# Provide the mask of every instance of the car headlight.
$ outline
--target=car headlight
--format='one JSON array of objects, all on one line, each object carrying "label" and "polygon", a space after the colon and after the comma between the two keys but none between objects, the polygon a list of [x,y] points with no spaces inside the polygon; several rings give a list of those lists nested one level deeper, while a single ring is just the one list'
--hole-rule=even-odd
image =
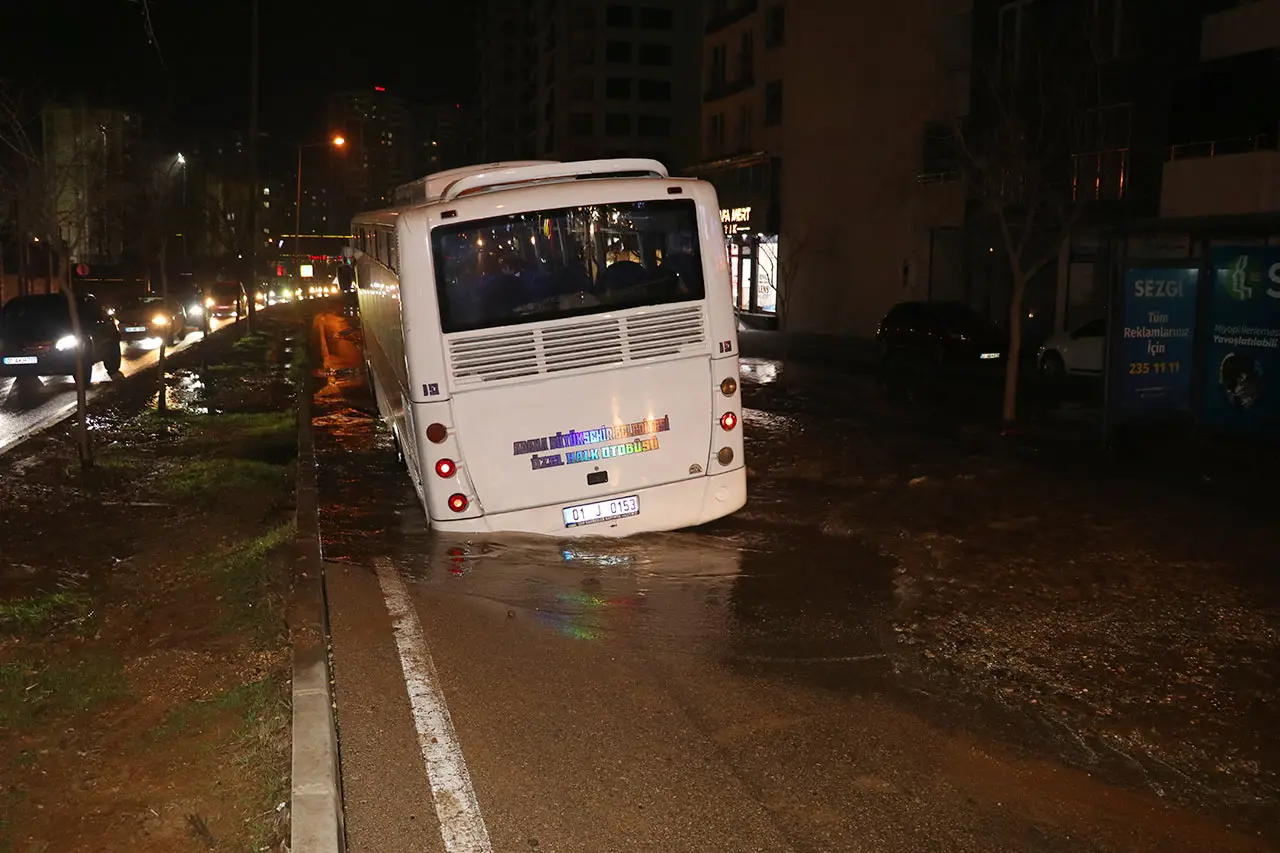
[{"label": "car headlight", "polygon": [[153,325],[160,326],[169,325],[170,319],[163,315],[157,314],[150,320]]},{"label": "car headlight", "polygon": [[204,306],[211,309],[214,305],[214,298],[206,298],[204,301]]},{"label": "car headlight", "polygon": [[203,308],[198,304],[194,304],[188,308],[188,314],[197,317],[203,315]]},{"label": "car headlight", "polygon": [[60,351],[65,351],[77,347],[79,342],[75,335],[67,335],[58,339],[55,344],[56,349]]}]

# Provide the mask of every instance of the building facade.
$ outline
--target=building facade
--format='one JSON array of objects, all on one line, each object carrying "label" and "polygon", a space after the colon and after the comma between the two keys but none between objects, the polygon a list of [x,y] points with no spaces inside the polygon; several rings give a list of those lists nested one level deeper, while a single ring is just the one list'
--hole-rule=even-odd
[{"label": "building facade", "polygon": [[482,0],[477,9],[477,50],[479,93],[477,113],[477,161],[484,162],[530,159],[533,155],[534,112],[533,105],[536,95],[534,27],[533,4],[527,0]]},{"label": "building facade", "polygon": [[706,4],[703,47],[702,161],[690,171],[716,185],[726,228],[737,307],[747,321],[774,322],[790,331],[871,336],[880,318],[895,302],[918,298],[953,298],[963,290],[964,195],[957,168],[933,140],[968,112],[970,5],[962,0],[909,0],[896,4],[858,4],[829,0],[711,0]]},{"label": "building facade", "polygon": [[48,217],[60,232],[57,237],[70,253],[74,262],[96,265],[117,265],[125,254],[129,237],[127,224],[142,132],[140,117],[128,112],[73,104],[47,107],[41,114],[43,154],[43,190]]},{"label": "building facade", "polygon": [[673,170],[683,168],[698,159],[698,96],[696,84],[700,50],[700,9],[685,0],[648,0],[644,2],[570,3],[559,0],[534,2],[535,84],[532,149],[538,158],[565,160],[628,156],[657,158]]},{"label": "building facade", "polygon": [[[340,157],[331,157],[337,177],[332,192],[336,198],[331,212],[324,215],[332,221],[349,221],[351,215],[359,211],[380,208],[389,204],[395,187],[411,179],[415,150],[412,134],[413,127],[410,109],[404,98],[386,91],[385,87],[375,86],[364,90],[340,92],[330,98],[327,117],[330,130],[341,134],[345,140]],[[314,184],[316,191],[329,189],[322,181]]]}]

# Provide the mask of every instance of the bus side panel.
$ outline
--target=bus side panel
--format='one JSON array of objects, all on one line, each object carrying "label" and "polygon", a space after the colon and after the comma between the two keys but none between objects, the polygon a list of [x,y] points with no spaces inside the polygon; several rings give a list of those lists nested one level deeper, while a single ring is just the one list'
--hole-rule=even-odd
[{"label": "bus side panel", "polygon": [[439,310],[436,297],[435,275],[430,247],[429,221],[425,211],[413,211],[402,214],[397,223],[400,252],[401,280],[406,283],[401,289],[401,298],[405,365],[408,372],[407,390],[409,402],[442,402],[449,400],[449,384],[447,380],[443,339],[440,334]]},{"label": "bus side panel", "polygon": [[[700,245],[706,294],[706,307],[710,331],[712,335],[712,359],[736,359],[738,354],[737,322],[733,307],[733,299],[723,227],[719,215],[719,202],[714,188],[709,182],[691,181],[685,184],[686,194],[694,198],[697,203]],[[736,369],[732,375],[737,376]]]},{"label": "bus side panel", "polygon": [[395,432],[415,484],[421,481],[419,461],[420,457],[407,407],[408,392],[404,362],[404,350],[399,281],[386,268],[366,256],[358,258],[358,294],[366,359],[374,381],[376,401],[380,416]]}]

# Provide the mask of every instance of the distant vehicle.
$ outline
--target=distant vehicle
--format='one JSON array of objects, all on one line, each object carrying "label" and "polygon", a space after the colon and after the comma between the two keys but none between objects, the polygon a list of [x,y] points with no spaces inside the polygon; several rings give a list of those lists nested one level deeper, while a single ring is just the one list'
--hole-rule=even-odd
[{"label": "distant vehicle", "polygon": [[882,359],[887,361],[902,356],[915,360],[927,361],[939,366],[959,364],[993,363],[1004,359],[1008,350],[1008,337],[1005,332],[989,320],[960,302],[902,302],[892,307],[881,321],[877,333],[877,345]]},{"label": "distant vehicle", "polygon": [[146,295],[127,298],[116,310],[115,316],[123,345],[132,348],[157,348],[162,341],[172,346],[181,341],[185,335],[187,323],[183,307],[172,299],[167,302],[160,296]]},{"label": "distant vehicle", "polygon": [[77,296],[81,333],[79,339],[75,334],[66,297],[62,294],[40,294],[14,297],[0,311],[0,376],[19,377],[65,375],[75,376],[77,356],[83,360],[86,382],[94,363],[101,362],[109,373],[117,373],[121,362],[120,336],[116,325],[96,298],[90,295]]},{"label": "distant vehicle", "polygon": [[398,208],[358,215],[353,223],[358,295],[368,372],[379,412],[388,424],[432,526],[446,533],[500,531],[562,536],[620,536],[694,526],[737,512],[747,500],[737,340],[716,192],[707,181],[670,177],[664,165],[644,158],[578,162],[530,162],[490,164],[433,175],[397,190]]},{"label": "distant vehicle", "polygon": [[211,285],[205,301],[205,308],[209,316],[217,318],[233,318],[238,319],[247,315],[248,309],[248,301],[245,288],[241,283],[232,281],[220,281]]},{"label": "distant vehicle", "polygon": [[169,297],[181,306],[186,323],[189,328],[197,328],[207,331],[205,304],[206,295],[203,288],[196,284],[187,282],[169,287]]},{"label": "distant vehicle", "polygon": [[1104,318],[1097,318],[1070,331],[1059,333],[1049,338],[1040,349],[1038,355],[1038,365],[1041,375],[1050,380],[1058,380],[1069,374],[1084,375],[1098,375],[1102,373],[1105,356],[1106,322]]}]

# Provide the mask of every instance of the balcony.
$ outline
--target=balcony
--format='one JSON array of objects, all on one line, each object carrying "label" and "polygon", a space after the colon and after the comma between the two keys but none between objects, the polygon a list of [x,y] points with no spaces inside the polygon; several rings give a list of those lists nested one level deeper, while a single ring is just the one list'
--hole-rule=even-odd
[{"label": "balcony", "polygon": [[738,0],[738,2],[729,4],[724,8],[713,10],[706,24],[704,34],[709,35],[727,27],[738,21],[747,17],[756,12],[758,8],[758,0]]},{"label": "balcony", "polygon": [[1205,62],[1237,56],[1256,51],[1280,47],[1280,0],[1258,0],[1205,16],[1202,22],[1200,60]]},{"label": "balcony", "polygon": [[1280,154],[1266,137],[1243,138],[1175,146],[1163,168],[1160,214],[1162,218],[1176,218],[1244,215],[1280,211]]}]

